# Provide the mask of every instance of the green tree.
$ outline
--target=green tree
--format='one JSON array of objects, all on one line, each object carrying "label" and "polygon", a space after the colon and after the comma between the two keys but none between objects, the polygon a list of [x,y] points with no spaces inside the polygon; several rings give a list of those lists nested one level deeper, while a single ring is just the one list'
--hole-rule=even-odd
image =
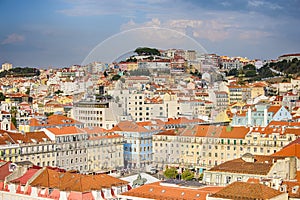
[{"label": "green tree", "polygon": [[55,91],[54,94],[60,95],[58,94],[63,93],[63,91],[59,90]]},{"label": "green tree", "polygon": [[111,78],[112,81],[116,81],[120,79],[121,77],[121,76],[117,74],[115,75]]},{"label": "green tree", "polygon": [[245,77],[252,77],[256,76],[256,70],[249,70],[245,72]]},{"label": "green tree", "polygon": [[254,65],[250,64],[243,66],[243,70],[256,70],[256,67]]},{"label": "green tree", "polygon": [[4,101],[6,97],[5,96],[1,91],[0,93],[0,101]]},{"label": "green tree", "polygon": [[10,113],[12,117],[16,117],[16,116],[18,112],[17,107],[13,106],[12,106],[10,110]]},{"label": "green tree", "polygon": [[15,125],[13,126],[17,127],[17,122],[16,117],[12,117],[11,120],[11,122]]},{"label": "green tree", "polygon": [[235,68],[231,69],[228,73],[228,76],[237,76],[238,74],[238,70]]},{"label": "green tree", "polygon": [[44,113],[46,117],[48,117],[54,114],[53,112],[48,112],[50,113],[47,112],[45,113]]},{"label": "green tree", "polygon": [[203,179],[203,173],[201,173],[199,177],[199,180],[202,181]]},{"label": "green tree", "polygon": [[137,48],[134,52],[138,54],[139,55],[156,55],[160,56],[160,54],[159,50],[158,50],[154,48],[142,47],[138,47],[140,48]]},{"label": "green tree", "polygon": [[27,88],[26,92],[24,93],[28,95],[30,94],[30,88]]},{"label": "green tree", "polygon": [[172,167],[171,168],[167,168],[164,172],[164,176],[167,178],[171,179],[175,179],[178,173],[176,168]]},{"label": "green tree", "polygon": [[188,169],[184,170],[186,171],[183,171],[182,175],[182,179],[188,181],[193,179],[194,177],[194,173]]}]

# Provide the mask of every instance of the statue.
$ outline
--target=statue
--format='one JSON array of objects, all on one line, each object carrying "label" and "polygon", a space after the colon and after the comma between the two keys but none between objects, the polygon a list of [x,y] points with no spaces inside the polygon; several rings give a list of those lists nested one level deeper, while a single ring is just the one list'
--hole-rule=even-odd
[{"label": "statue", "polygon": [[133,188],[138,187],[144,185],[147,181],[147,179],[146,178],[142,178],[140,173],[139,175],[138,173],[137,179],[133,181],[133,186],[132,184]]}]

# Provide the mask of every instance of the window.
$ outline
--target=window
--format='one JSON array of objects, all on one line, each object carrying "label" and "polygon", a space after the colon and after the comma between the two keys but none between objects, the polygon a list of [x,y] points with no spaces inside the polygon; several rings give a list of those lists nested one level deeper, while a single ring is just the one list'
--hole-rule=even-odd
[{"label": "window", "polygon": [[231,181],[231,176],[226,176],[226,184],[229,184]]}]

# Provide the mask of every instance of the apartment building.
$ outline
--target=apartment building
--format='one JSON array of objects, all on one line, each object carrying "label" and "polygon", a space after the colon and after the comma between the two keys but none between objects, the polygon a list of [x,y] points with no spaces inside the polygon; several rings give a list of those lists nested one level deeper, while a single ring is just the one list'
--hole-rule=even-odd
[{"label": "apartment building", "polygon": [[69,127],[64,127],[46,128],[42,129],[49,138],[56,143],[56,166],[57,166],[66,170],[77,170],[83,173],[89,171],[88,166],[88,152],[86,146],[86,142],[88,138],[88,134],[82,130],[74,126]]},{"label": "apartment building", "polygon": [[0,137],[1,141],[0,150],[0,159],[3,160],[15,162],[29,161],[34,165],[43,167],[46,166],[56,166],[56,151],[55,144],[43,131],[37,132],[30,132],[22,134],[20,133],[14,133],[1,131],[1,135]]},{"label": "apartment building", "polygon": [[250,85],[251,89],[251,99],[255,98],[259,96],[264,95],[266,94],[266,90],[267,84],[263,82],[257,82],[259,83],[254,83]]},{"label": "apartment building", "polygon": [[90,99],[88,100],[82,100],[78,102],[74,103],[73,108],[72,114],[74,119],[83,123],[85,127],[95,126],[107,129],[110,129],[118,123],[120,119],[119,118],[123,113],[123,111],[120,105],[112,101],[110,101],[106,99],[100,100],[96,100]]},{"label": "apartment building", "polygon": [[229,87],[228,85],[229,93],[229,104],[231,104],[239,102],[245,102],[249,99],[251,99],[251,93],[252,89],[250,87],[246,86],[234,85],[230,85]]},{"label": "apartment building", "polygon": [[213,108],[213,103],[209,101],[199,100],[180,100],[179,103],[179,108],[180,115],[185,116],[190,116],[203,118],[205,116],[210,116]]},{"label": "apartment building", "polygon": [[257,104],[253,107],[243,111],[239,111],[235,113],[232,119],[231,125],[234,126],[262,126],[266,127],[271,121],[287,121],[292,119],[292,115],[290,113],[285,107],[281,106],[271,106],[268,104],[258,103],[260,104]]},{"label": "apartment building", "polygon": [[[254,155],[247,153],[240,158],[235,159],[227,161],[204,172],[204,183],[211,185],[227,185],[232,183],[236,181],[240,181],[245,182],[250,178],[255,178],[260,180],[265,179],[278,179],[290,180],[296,178],[296,161],[295,157],[287,157]],[[277,188],[279,187],[279,183],[277,183]]]},{"label": "apartment building", "polygon": [[111,131],[113,131],[118,134],[123,136],[125,141],[124,148],[124,164],[125,168],[139,169],[143,168],[152,163],[152,135],[158,133],[158,129],[151,129],[149,126],[147,130],[147,128],[134,122],[130,121],[122,121],[116,125]]},{"label": "apartment building", "polygon": [[229,98],[228,93],[223,91],[218,91],[214,92],[215,94],[215,101],[216,99],[215,105],[216,109],[220,111],[226,110],[228,108]]},{"label": "apartment building", "polygon": [[198,125],[161,132],[153,136],[153,163],[159,167],[164,167],[167,165],[175,166],[181,168],[191,168],[200,173],[204,170],[225,162],[229,160],[241,157],[243,154],[248,153],[255,155],[261,154],[270,155],[278,151],[295,139],[299,137],[300,132],[299,125],[288,126],[288,124],[280,128],[276,123],[270,123],[268,127],[256,127],[252,128],[248,127],[237,127],[209,125]]},{"label": "apartment building", "polygon": [[90,127],[81,129],[88,134],[88,139],[86,142],[86,146],[88,157],[87,159],[89,172],[100,172],[124,168],[124,139],[122,136],[98,127]]},{"label": "apartment building", "polygon": [[163,168],[167,164],[182,168],[193,168],[198,172],[202,172],[202,170],[213,166],[232,158],[236,158],[241,155],[243,150],[239,149],[238,146],[242,145],[244,136],[250,131],[250,128],[238,127],[233,128],[224,126],[206,125],[197,125],[173,130],[160,133],[153,136],[153,153],[154,163]]}]

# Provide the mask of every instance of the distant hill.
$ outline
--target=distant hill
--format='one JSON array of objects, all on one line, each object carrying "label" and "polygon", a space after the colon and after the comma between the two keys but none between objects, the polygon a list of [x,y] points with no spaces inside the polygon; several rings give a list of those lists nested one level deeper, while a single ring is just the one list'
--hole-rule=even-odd
[{"label": "distant hill", "polygon": [[4,71],[0,73],[0,78],[8,76],[19,77],[26,77],[39,76],[40,74],[40,73],[39,69],[35,68],[31,68],[27,67],[24,68],[18,67],[14,68],[13,68],[7,71],[7,70]]},{"label": "distant hill", "polygon": [[299,76],[300,74],[300,60],[299,60],[296,58],[295,58],[291,61],[289,61],[285,60],[274,63],[269,63],[265,65],[273,69],[288,75],[294,75]]}]

